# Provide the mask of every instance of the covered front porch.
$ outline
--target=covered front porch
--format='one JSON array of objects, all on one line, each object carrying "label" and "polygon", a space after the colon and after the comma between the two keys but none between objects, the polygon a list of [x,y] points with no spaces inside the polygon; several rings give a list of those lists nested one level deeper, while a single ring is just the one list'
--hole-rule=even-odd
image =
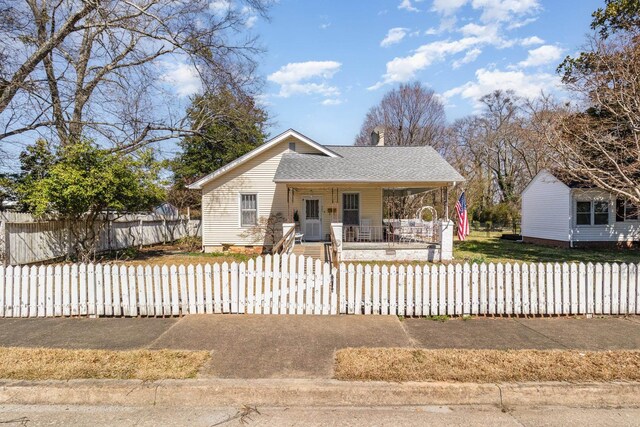
[{"label": "covered front porch", "polygon": [[330,242],[335,261],[439,261],[452,259],[453,224],[449,219],[448,194],[451,183],[408,183],[397,184],[345,183],[335,184],[287,183],[287,216],[283,231],[283,236],[294,227],[297,242]]}]

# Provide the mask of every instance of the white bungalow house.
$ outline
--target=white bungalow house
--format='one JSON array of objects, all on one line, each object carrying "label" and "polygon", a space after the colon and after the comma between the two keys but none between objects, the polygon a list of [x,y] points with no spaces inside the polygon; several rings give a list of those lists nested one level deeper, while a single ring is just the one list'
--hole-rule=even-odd
[{"label": "white bungalow house", "polygon": [[443,218],[424,221],[418,211],[414,218],[396,219],[384,218],[383,199],[386,190],[403,190],[405,195],[428,191],[443,192],[465,179],[431,147],[385,147],[383,135],[378,135],[378,146],[324,146],[290,128],[250,152],[192,184],[189,188],[202,190],[202,231],[204,251],[209,252],[240,248],[259,251],[274,245],[263,234],[252,232],[263,227],[266,218],[280,216],[283,220],[278,238],[282,236],[292,244],[296,242],[331,241],[338,259],[446,260],[452,258],[453,223],[449,221],[447,208]]},{"label": "white bungalow house", "polygon": [[601,246],[628,246],[640,242],[640,222],[638,207],[624,200],[617,198],[605,190],[576,185],[570,182],[564,182],[545,169],[535,176],[522,193],[522,216],[521,225],[523,241],[528,242],[568,247]]}]

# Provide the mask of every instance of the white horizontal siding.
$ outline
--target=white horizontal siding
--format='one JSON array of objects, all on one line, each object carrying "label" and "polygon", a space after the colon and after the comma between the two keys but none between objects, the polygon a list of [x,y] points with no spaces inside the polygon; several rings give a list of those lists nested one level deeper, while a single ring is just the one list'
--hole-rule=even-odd
[{"label": "white horizontal siding", "polygon": [[207,184],[203,187],[202,194],[203,246],[219,246],[223,244],[244,245],[265,245],[265,239],[252,233],[252,227],[241,227],[239,215],[239,198],[242,193],[257,193],[258,217],[265,218],[279,213],[287,217],[287,194],[286,185],[273,183],[273,179],[282,155],[289,151],[288,142],[296,142],[296,151],[301,152],[318,152],[306,144],[292,137],[282,141],[268,150]]},{"label": "white horizontal siding", "polygon": [[[382,187],[336,187],[330,186],[329,188],[307,187],[296,187],[293,200],[293,209],[297,209],[302,222],[303,209],[302,208],[302,199],[306,196],[320,196],[322,199],[322,233],[323,239],[330,231],[330,225],[332,221],[342,222],[342,198],[344,193],[360,193],[360,219],[370,219],[372,226],[382,226]],[[337,209],[335,213],[330,212],[330,209]],[[335,191],[332,197],[332,187]]]},{"label": "white horizontal siding", "polygon": [[631,221],[616,222],[616,198],[606,191],[593,189],[584,190],[577,189],[572,191],[572,212],[574,212],[573,218],[575,218],[576,201],[608,201],[609,205],[609,225],[575,225],[575,220],[572,223],[572,240],[578,242],[605,242],[609,241],[616,242],[629,242],[640,241],[640,221],[635,220]]},{"label": "white horizontal siding", "polygon": [[526,188],[522,195],[522,217],[521,224],[523,237],[528,237],[564,241],[569,241],[571,218],[571,200],[570,189],[548,172],[542,170]]}]

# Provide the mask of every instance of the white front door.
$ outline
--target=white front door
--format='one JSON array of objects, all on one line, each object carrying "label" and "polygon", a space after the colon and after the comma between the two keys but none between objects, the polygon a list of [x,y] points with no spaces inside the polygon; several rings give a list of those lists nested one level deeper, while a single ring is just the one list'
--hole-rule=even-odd
[{"label": "white front door", "polygon": [[303,197],[303,222],[302,226],[305,241],[318,241],[322,239],[322,231],[321,214],[322,210],[321,197]]}]

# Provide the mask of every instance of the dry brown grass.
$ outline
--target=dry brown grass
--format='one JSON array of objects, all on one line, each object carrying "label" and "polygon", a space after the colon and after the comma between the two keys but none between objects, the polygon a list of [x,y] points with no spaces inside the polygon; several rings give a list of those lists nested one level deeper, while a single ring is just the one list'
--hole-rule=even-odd
[{"label": "dry brown grass", "polygon": [[209,359],[210,353],[203,351],[144,350],[122,351],[91,350],[42,349],[35,348],[0,348],[0,378],[7,379],[34,380],[104,379],[139,379],[146,380],[194,378],[200,367]]},{"label": "dry brown grass", "polygon": [[399,382],[410,381],[497,382],[562,381],[640,381],[640,351],[620,351],[510,350],[429,350],[398,348],[349,348],[337,351],[335,365],[335,378],[342,380],[374,380]]}]

